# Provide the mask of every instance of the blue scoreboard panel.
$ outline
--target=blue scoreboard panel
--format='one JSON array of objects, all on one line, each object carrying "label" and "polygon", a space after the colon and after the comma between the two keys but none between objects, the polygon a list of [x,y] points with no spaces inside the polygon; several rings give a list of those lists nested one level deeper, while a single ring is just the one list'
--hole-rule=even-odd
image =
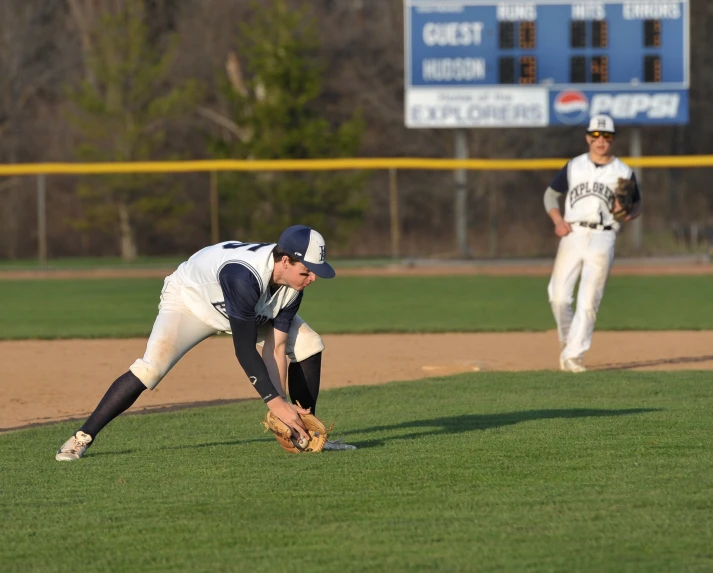
[{"label": "blue scoreboard panel", "polygon": [[592,114],[607,113],[622,125],[683,124],[688,122],[689,56],[689,0],[582,0],[578,2],[551,0],[520,2],[485,0],[404,0],[405,18],[405,118],[407,127],[529,127],[584,124]]}]

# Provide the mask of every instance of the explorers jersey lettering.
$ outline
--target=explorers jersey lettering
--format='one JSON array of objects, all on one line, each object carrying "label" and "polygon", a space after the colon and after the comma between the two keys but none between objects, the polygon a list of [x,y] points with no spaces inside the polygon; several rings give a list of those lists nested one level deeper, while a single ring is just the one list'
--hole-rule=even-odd
[{"label": "explorers jersey lettering", "polygon": [[559,193],[566,193],[564,220],[569,223],[584,222],[601,224],[619,229],[619,223],[615,221],[611,212],[614,205],[614,190],[620,177],[628,179],[633,178],[633,172],[631,168],[615,157],[608,163],[604,165],[595,164],[590,158],[588,152],[569,161],[552,182],[551,187]]},{"label": "explorers jersey lettering", "polygon": [[199,251],[179,266],[172,276],[179,286],[186,306],[202,321],[219,331],[230,332],[229,315],[242,320],[253,320],[259,325],[272,320],[276,329],[287,332],[301,302],[302,293],[287,286],[271,289],[270,282],[274,266],[272,254],[276,244],[246,243],[232,241],[209,246]]}]

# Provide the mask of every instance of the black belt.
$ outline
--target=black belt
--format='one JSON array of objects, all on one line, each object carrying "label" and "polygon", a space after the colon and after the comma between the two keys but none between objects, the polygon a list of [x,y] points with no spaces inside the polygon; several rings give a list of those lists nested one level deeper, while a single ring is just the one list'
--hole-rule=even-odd
[{"label": "black belt", "polygon": [[601,224],[592,223],[584,222],[577,222],[578,225],[589,228],[594,229],[608,231],[613,230],[613,226],[609,225],[605,226]]}]

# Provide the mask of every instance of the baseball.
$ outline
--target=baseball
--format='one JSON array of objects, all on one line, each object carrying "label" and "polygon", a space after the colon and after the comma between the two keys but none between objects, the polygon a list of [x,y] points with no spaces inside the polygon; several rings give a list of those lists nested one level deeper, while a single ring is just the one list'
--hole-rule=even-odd
[{"label": "baseball", "polygon": [[302,437],[298,437],[295,441],[296,444],[299,448],[304,449],[309,445],[309,440],[306,438]]}]

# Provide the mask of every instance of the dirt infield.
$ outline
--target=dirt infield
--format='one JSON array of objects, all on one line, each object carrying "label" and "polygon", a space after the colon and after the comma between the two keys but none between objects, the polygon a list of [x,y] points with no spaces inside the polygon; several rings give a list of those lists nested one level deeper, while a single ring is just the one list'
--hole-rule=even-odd
[{"label": "dirt infield", "polygon": [[[398,380],[412,380],[430,376],[445,376],[462,372],[557,369],[557,335],[551,331],[543,333],[495,333],[392,335],[326,335],[325,343],[323,388],[378,384]],[[115,377],[124,372],[135,358],[143,354],[145,339],[120,340],[7,341],[0,343],[0,361],[4,369],[0,407],[0,432],[67,419],[84,418],[90,413]],[[207,340],[185,356],[154,392],[145,392],[131,411],[141,411],[212,404],[256,397],[235,360],[231,337],[222,335]],[[626,369],[648,370],[713,369],[713,331],[698,332],[597,332],[586,362],[591,369],[616,371]],[[628,362],[616,362],[615,356],[629,356]]]}]

